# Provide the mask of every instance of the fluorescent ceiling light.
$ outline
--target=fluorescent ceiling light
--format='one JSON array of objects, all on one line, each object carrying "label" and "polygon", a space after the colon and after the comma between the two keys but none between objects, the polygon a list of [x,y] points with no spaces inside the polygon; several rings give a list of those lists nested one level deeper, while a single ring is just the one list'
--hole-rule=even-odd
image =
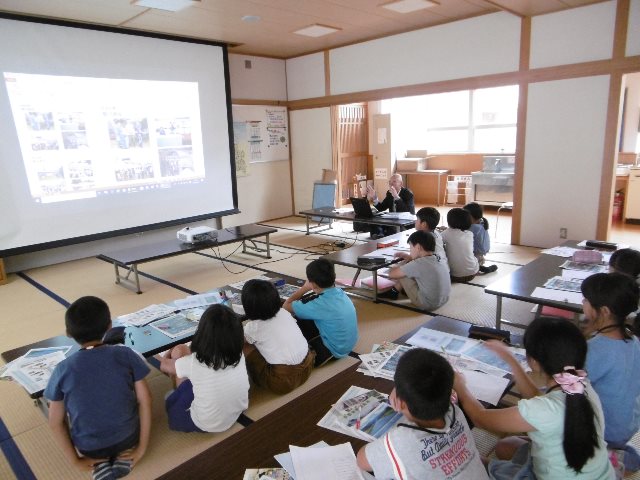
[{"label": "fluorescent ceiling light", "polygon": [[261,20],[261,17],[256,15],[246,15],[242,17],[241,16],[241,20],[248,23],[253,23],[257,22]]},{"label": "fluorescent ceiling light", "polygon": [[131,3],[135,5],[150,8],[158,9],[162,10],[175,12],[183,9],[193,5],[202,0],[133,0]]},{"label": "fluorescent ceiling light", "polygon": [[341,29],[337,28],[318,24],[315,24],[298,30],[293,32],[293,33],[310,37],[319,37],[333,33],[338,31]]},{"label": "fluorescent ceiling light", "polygon": [[381,5],[384,8],[394,11],[398,13],[408,13],[435,6],[439,4],[437,2],[429,0],[401,0]]}]

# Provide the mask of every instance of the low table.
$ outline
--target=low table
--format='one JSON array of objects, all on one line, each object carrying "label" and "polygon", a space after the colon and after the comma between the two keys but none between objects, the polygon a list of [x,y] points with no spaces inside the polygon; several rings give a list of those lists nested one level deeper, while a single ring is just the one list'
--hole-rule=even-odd
[{"label": "low table", "polygon": [[[579,314],[583,311],[581,304],[571,303],[567,301],[563,302],[535,297],[531,295],[536,287],[542,287],[547,280],[555,276],[559,276],[563,273],[560,267],[568,258],[543,253],[539,257],[508,275],[485,287],[485,292],[497,297],[495,328],[500,328],[501,323],[524,328],[527,326],[514,322],[502,320],[502,298],[509,298],[535,304],[554,307],[570,311]],[[576,247],[577,241],[564,242],[563,246]]]},{"label": "low table", "polygon": [[362,266],[358,264],[358,257],[374,252],[378,250],[377,243],[383,243],[395,240],[398,240],[398,246],[406,246],[406,242],[408,237],[411,232],[401,232],[376,240],[370,241],[364,244],[356,245],[349,248],[326,255],[322,257],[332,263],[357,269],[350,286],[354,286],[362,270],[372,272],[373,282],[373,301],[378,302],[378,271],[400,261],[400,258],[389,257],[388,261],[383,264]]},{"label": "low table", "polygon": [[[288,451],[291,444],[306,447],[323,440],[331,446],[347,442],[351,443],[355,453],[367,443],[365,441],[318,426],[317,423],[347,390],[350,386],[354,385],[369,389],[374,389],[389,394],[393,387],[393,382],[386,379],[367,376],[356,371],[359,365],[354,365],[298,397],[170,471],[160,477],[159,480],[209,479],[214,471],[216,478],[241,479],[246,468],[262,468],[279,467],[273,456]],[[471,325],[461,321],[444,317],[433,317],[421,326],[449,333],[466,336]],[[402,343],[419,329],[414,329],[394,342]]]},{"label": "low table", "polygon": [[310,235],[310,226],[309,221],[311,217],[326,218],[336,220],[341,220],[351,222],[355,222],[394,228],[399,232],[404,228],[412,228],[415,224],[415,215],[408,212],[388,213],[370,218],[356,218],[354,211],[344,212],[340,212],[332,207],[324,207],[298,212],[306,217],[306,234]]},{"label": "low table", "polygon": [[[150,325],[143,326],[127,326],[125,330],[124,344],[147,358],[162,352],[180,344],[190,341],[195,333],[193,332],[174,338],[169,337]],[[80,346],[70,337],[61,335],[3,352],[1,356],[4,361],[8,363],[22,356],[32,349],[65,346],[71,346],[69,354],[79,350]],[[268,277],[284,279],[287,284],[301,287],[305,281],[291,276],[266,273]],[[29,395],[35,400],[42,397],[43,391],[39,391]],[[231,286],[223,286],[213,290],[233,290]]]},{"label": "low table", "polygon": [[[99,259],[113,263],[115,272],[115,283],[124,287],[129,288],[141,294],[138,270],[138,264],[219,246],[242,241],[242,253],[257,255],[246,250],[246,240],[262,237],[266,237],[266,258],[271,258],[270,251],[269,235],[278,231],[274,228],[250,224],[241,226],[227,228],[216,231],[217,236],[216,240],[210,240],[192,244],[182,243],[173,236],[165,240],[150,242],[141,239],[140,244],[135,246],[103,253],[98,256]],[[126,269],[126,275],[122,276],[120,272],[120,268]],[[129,278],[133,273],[133,281]]]}]

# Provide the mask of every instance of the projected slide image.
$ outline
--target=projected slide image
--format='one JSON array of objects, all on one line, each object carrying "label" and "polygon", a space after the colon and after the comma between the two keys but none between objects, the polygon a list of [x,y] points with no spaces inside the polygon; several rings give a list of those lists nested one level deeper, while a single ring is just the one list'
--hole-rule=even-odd
[{"label": "projected slide image", "polygon": [[49,150],[58,150],[59,146],[57,132],[53,131],[41,131],[36,134],[35,132],[30,138],[31,148],[34,151]]},{"label": "projected slide image", "polygon": [[64,149],[71,149],[88,148],[88,143],[84,115],[76,112],[77,113],[59,113],[57,116],[57,124],[61,132],[62,142]]},{"label": "projected slide image", "polygon": [[112,147],[116,147],[122,149],[149,147],[149,137],[148,120],[145,118],[135,118],[118,117],[109,119],[109,135]]},{"label": "projected slide image", "polygon": [[138,180],[151,179],[155,178],[154,168],[150,158],[146,155],[135,155],[132,151],[130,155],[124,156],[117,158],[114,168],[115,179],[120,185],[124,182],[134,182]]},{"label": "projected slide image", "polygon": [[26,74],[5,72],[4,76],[31,195],[36,203],[50,203],[109,195],[114,195],[202,182],[205,174],[198,90],[197,82],[154,81]]},{"label": "projected slide image", "polygon": [[194,175],[194,163],[191,147],[183,147],[179,148],[167,148],[159,150],[160,169],[162,177],[185,176],[190,176]]},{"label": "projected slide image", "polygon": [[53,112],[45,112],[29,111],[25,113],[25,118],[27,125],[30,129],[34,131],[49,130],[54,130]]},{"label": "projected slide image", "polygon": [[73,161],[68,164],[68,177],[70,186],[70,190],[74,191],[87,190],[92,190],[95,184],[94,173],[91,160],[85,159],[86,160]]}]

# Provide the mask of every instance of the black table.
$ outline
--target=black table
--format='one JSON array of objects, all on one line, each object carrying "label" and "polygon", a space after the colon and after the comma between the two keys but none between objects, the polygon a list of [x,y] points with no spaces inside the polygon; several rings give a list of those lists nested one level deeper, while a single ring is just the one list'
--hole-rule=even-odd
[{"label": "black table", "polygon": [[348,221],[395,228],[398,232],[405,228],[412,228],[415,224],[415,215],[408,212],[396,213],[388,213],[370,218],[356,218],[354,211],[344,212],[338,212],[334,207],[322,207],[298,212],[306,217],[306,234],[310,235],[310,228],[309,221],[311,217],[327,218],[327,219]]},{"label": "black table", "polygon": [[[170,337],[149,325],[145,326],[126,326],[124,334],[124,345],[128,346],[147,358],[169,349],[177,345],[188,342],[192,339],[194,331],[175,338]],[[1,356],[4,361],[8,363],[22,356],[32,349],[59,346],[72,346],[67,356],[81,348],[71,337],[61,335],[3,352]],[[264,273],[267,277],[284,279],[287,284],[300,287],[304,284],[303,280],[288,276],[270,273]],[[42,397],[43,391],[39,391],[29,395],[34,399]],[[214,290],[236,290],[228,286],[223,286]]]},{"label": "black table", "polygon": [[355,286],[356,281],[362,270],[372,272],[373,282],[373,299],[376,303],[378,300],[377,276],[380,269],[387,267],[402,260],[398,258],[389,257],[387,261],[383,264],[377,265],[359,265],[357,260],[360,256],[374,252],[379,249],[378,244],[384,244],[395,240],[399,241],[396,247],[406,247],[408,237],[413,230],[406,232],[401,232],[376,240],[372,240],[366,243],[352,246],[352,247],[323,256],[322,258],[327,260],[335,264],[350,267],[357,269],[352,281],[352,287]]},{"label": "black table", "polygon": [[[576,314],[582,313],[582,305],[568,302],[557,301],[531,296],[534,289],[543,286],[546,281],[555,276],[561,276],[562,272],[561,266],[569,258],[546,254],[541,254],[539,257],[508,275],[485,287],[485,292],[497,296],[496,317],[496,328],[500,328],[501,323],[525,328],[525,326],[517,323],[501,319],[502,311],[502,301],[505,297],[530,303],[558,308],[574,312]],[[574,241],[568,241],[562,245],[576,248],[578,243]]]},{"label": "black table", "polygon": [[[209,240],[191,244],[180,242],[173,233],[165,240],[151,241],[141,238],[139,245],[107,252],[100,254],[97,258],[114,264],[116,283],[127,288],[135,289],[136,293],[141,294],[137,265],[143,263],[210,248],[237,242],[242,242],[242,253],[256,254],[246,251],[246,240],[266,236],[266,258],[271,258],[270,251],[269,235],[278,229],[252,224],[227,228],[216,231],[216,240]],[[124,277],[120,275],[120,268],[124,268],[127,272]],[[128,279],[133,272],[133,280]]]},{"label": "black table", "polygon": [[[354,365],[298,397],[170,471],[160,477],[160,480],[209,479],[215,471],[215,478],[241,479],[246,468],[260,468],[279,467],[273,456],[290,450],[288,445],[309,446],[322,440],[331,445],[349,442],[356,453],[366,442],[362,440],[318,426],[317,423],[347,390],[350,386],[354,385],[369,389],[374,389],[389,394],[393,387],[393,382],[386,379],[367,376],[356,371],[359,365]],[[445,317],[434,317],[421,326],[401,337],[394,343],[402,343],[420,328],[425,327],[467,337],[470,324]]]}]

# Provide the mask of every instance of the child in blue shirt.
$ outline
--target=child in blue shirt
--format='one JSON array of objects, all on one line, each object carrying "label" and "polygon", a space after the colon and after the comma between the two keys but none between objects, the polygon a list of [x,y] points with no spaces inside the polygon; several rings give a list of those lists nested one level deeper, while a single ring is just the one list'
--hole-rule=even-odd
[{"label": "child in blue shirt", "polygon": [[462,207],[469,212],[472,218],[472,223],[470,230],[473,234],[474,239],[473,246],[473,252],[478,260],[479,266],[480,273],[488,273],[495,272],[499,268],[495,265],[485,266],[485,255],[490,251],[490,237],[488,232],[489,226],[487,219],[484,216],[482,206],[475,202],[472,202]]},{"label": "child in blue shirt", "polygon": [[333,264],[322,258],[310,262],[306,267],[307,282],[284,302],[283,308],[294,314],[297,319],[300,329],[312,348],[316,352],[315,367],[325,364],[332,358],[341,358],[346,356],[350,353],[358,339],[358,332],[356,312],[353,304],[346,294],[340,289],[335,287],[335,272]]},{"label": "child in blue shirt", "polygon": [[601,273],[590,276],[583,281],[581,288],[584,297],[583,308],[586,319],[585,332],[589,337],[586,367],[593,386],[601,400],[605,422],[605,439],[609,447],[625,450],[624,462],[626,471],[633,472],[640,470],[640,455],[628,442],[640,427],[640,378],[637,374],[640,370],[640,341],[627,328],[625,323],[628,316],[637,309],[640,294],[638,285],[630,276],[620,273]]},{"label": "child in blue shirt", "polygon": [[123,477],[127,475],[144,454],[148,445],[151,420],[151,395],[144,378],[149,372],[149,368],[141,356],[129,348],[121,345],[107,345],[102,342],[103,335],[111,328],[111,316],[107,304],[97,297],[87,296],[77,300],[66,310],[65,321],[67,334],[81,345],[81,349],[57,365],[43,394],[49,401],[49,425],[57,442],[70,462],[76,467],[93,471],[94,478],[101,480]]}]

